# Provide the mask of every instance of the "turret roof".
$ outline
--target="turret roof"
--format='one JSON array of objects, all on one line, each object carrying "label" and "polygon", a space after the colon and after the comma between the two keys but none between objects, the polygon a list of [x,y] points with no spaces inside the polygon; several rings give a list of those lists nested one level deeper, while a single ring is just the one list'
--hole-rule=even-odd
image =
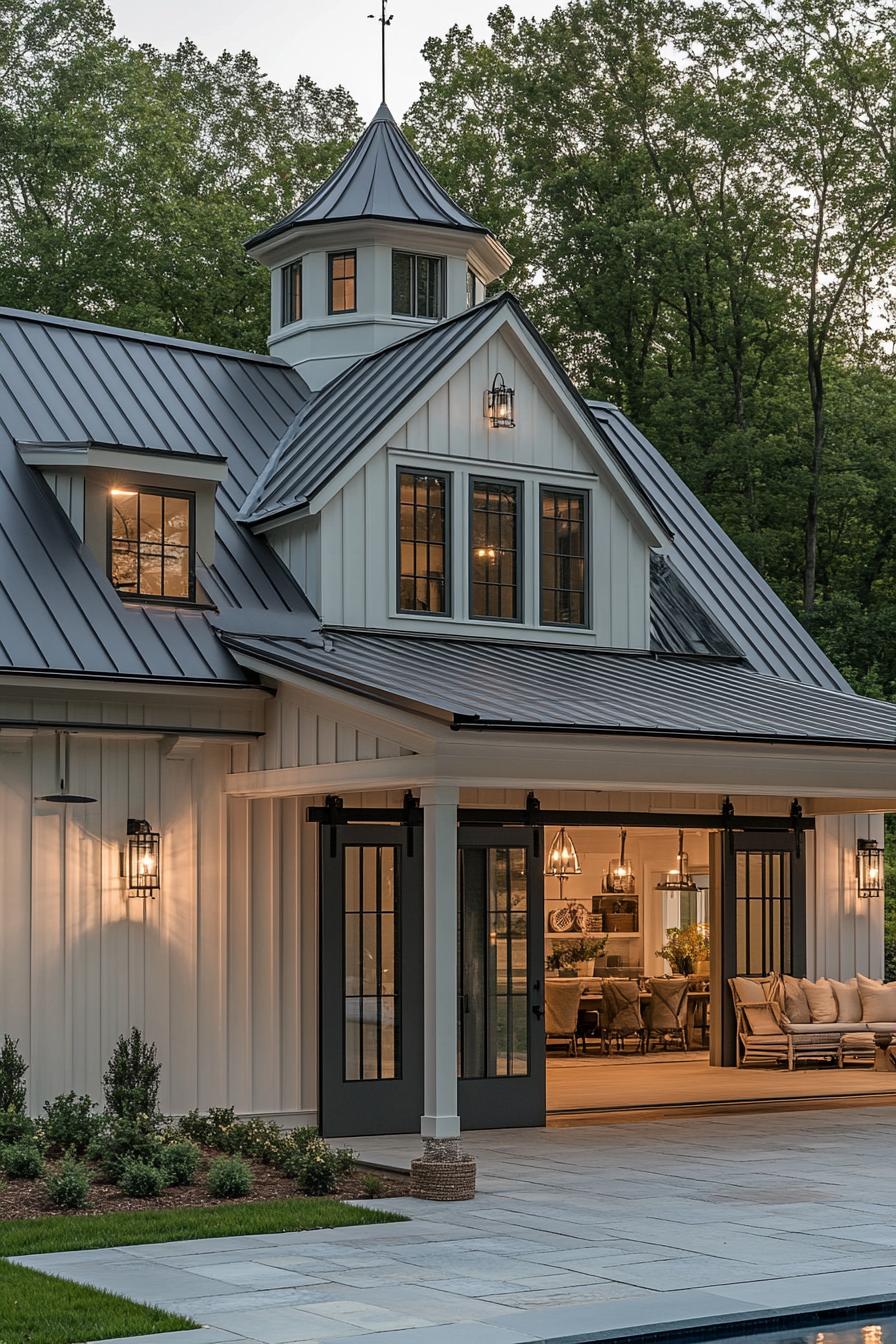
[{"label": "turret roof", "polygon": [[383,103],[362,135],[334,172],[305,202],[279,222],[249,239],[246,246],[250,248],[296,227],[363,218],[375,218],[471,231],[491,237],[491,231],[476,221],[453,200],[426,168],[399,128],[388,107]]}]

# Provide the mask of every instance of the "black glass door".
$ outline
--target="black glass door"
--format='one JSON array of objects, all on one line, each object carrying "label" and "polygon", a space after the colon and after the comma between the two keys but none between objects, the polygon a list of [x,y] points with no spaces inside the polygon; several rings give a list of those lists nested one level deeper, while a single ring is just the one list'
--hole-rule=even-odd
[{"label": "black glass door", "polygon": [[543,909],[541,861],[536,855],[533,828],[484,829],[473,826],[459,829],[458,882],[458,1060],[460,1117],[463,1128],[539,1125],[545,1122],[545,1050],[543,1020]]},{"label": "black glass door", "polygon": [[713,987],[713,1018],[723,1024],[717,1050],[713,1052],[713,1062],[732,1066],[736,1061],[735,1016],[728,980],[735,976],[761,977],[774,973],[803,976],[806,969],[806,918],[805,835],[797,830],[778,832],[734,832],[718,835],[721,873],[720,909],[712,922],[713,928],[721,928],[719,972]]},{"label": "black glass door", "polygon": [[328,1136],[412,1132],[420,1127],[423,1084],[422,978],[422,834],[405,826],[365,825],[321,826],[320,1020],[320,1131]]}]

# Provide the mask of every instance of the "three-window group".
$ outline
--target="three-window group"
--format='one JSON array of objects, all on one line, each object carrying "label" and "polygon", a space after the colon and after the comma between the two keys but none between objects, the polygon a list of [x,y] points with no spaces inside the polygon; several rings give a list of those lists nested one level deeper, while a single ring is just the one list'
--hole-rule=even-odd
[{"label": "three-window group", "polygon": [[[398,475],[398,612],[451,617],[453,604],[452,476],[448,473],[400,469]],[[472,477],[469,483],[467,550],[469,616],[474,619],[520,622],[523,610],[522,560],[524,536],[522,483]],[[539,487],[538,547],[539,551],[539,624],[586,628],[589,624],[587,589],[588,549],[588,492],[543,485]]]}]

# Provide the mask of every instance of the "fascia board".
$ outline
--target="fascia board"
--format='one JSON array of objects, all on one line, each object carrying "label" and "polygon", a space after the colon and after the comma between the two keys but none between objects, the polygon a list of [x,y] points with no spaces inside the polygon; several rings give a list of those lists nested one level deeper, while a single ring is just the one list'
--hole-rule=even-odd
[{"label": "fascia board", "polygon": [[17,449],[22,460],[28,465],[42,470],[123,471],[188,480],[220,482],[226,478],[228,469],[226,457],[141,449],[90,443],[74,444],[70,443],[50,444],[17,443]]}]

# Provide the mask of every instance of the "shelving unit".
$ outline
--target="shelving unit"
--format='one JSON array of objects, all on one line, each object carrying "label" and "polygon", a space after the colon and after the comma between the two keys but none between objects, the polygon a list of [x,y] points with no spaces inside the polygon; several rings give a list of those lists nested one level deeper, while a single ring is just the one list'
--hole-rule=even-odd
[{"label": "shelving unit", "polygon": [[578,932],[574,931],[568,932],[554,932],[546,929],[545,937],[552,940],[592,938],[598,939],[603,938],[610,940],[618,939],[627,940],[640,939],[640,931],[626,932],[602,932],[594,931]]}]

